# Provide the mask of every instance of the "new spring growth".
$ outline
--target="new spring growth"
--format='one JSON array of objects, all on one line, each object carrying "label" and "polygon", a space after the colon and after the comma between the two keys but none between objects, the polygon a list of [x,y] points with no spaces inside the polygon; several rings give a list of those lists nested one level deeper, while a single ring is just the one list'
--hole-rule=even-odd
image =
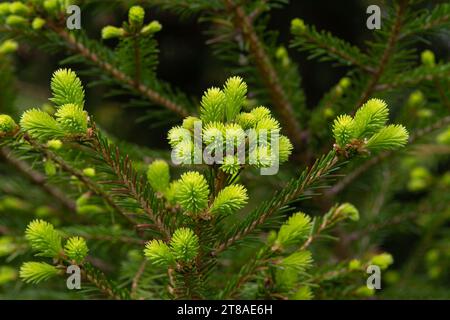
[{"label": "new spring growth", "polygon": [[68,69],[60,69],[53,74],[51,82],[51,88],[53,96],[50,100],[56,105],[57,109],[54,117],[43,111],[36,108],[25,111],[21,118],[20,125],[23,131],[27,132],[32,137],[41,140],[49,140],[65,138],[73,138],[86,135],[88,124],[88,114],[83,110],[85,93],[80,80],[72,70]]},{"label": "new spring growth", "polygon": [[147,258],[150,261],[154,264],[166,267],[175,263],[188,264],[196,257],[199,251],[199,238],[191,229],[185,228],[179,228],[173,234],[169,244],[167,244],[160,240],[152,240],[148,242],[144,250],[144,254]]},{"label": "new spring growth", "polygon": [[401,125],[386,125],[389,115],[389,111],[385,102],[380,99],[370,99],[357,111],[354,117],[347,115],[340,115],[334,122],[332,131],[336,142],[334,146],[337,152],[344,157],[350,157],[356,155],[362,155],[374,152],[397,149],[405,145],[408,140],[408,131]]},{"label": "new spring growth", "polygon": [[5,136],[9,136],[14,135],[15,132],[17,132],[18,128],[17,124],[15,122],[9,115],[1,114],[0,115],[0,138]]},{"label": "new spring growth", "polygon": [[245,187],[239,184],[232,184],[225,187],[210,201],[210,189],[205,177],[201,173],[194,171],[190,171],[185,173],[177,180],[170,182],[170,174],[168,164],[162,160],[156,160],[148,166],[147,175],[147,179],[150,186],[170,203],[179,205],[186,215],[196,218],[209,219],[215,216],[224,215],[230,215],[244,207],[247,203],[248,199],[247,191]]},{"label": "new spring growth", "polygon": [[5,40],[4,42],[0,44],[0,55],[4,55],[13,53],[17,51],[19,47],[18,43],[16,41],[12,40]]},{"label": "new spring growth", "polygon": [[426,50],[421,53],[421,61],[424,66],[432,67],[435,66],[435,56],[433,52],[429,50]]},{"label": "new spring growth", "polygon": [[[36,256],[51,258],[61,261],[63,260],[70,263],[82,264],[89,251],[85,240],[80,237],[70,237],[67,241],[63,250],[61,233],[55,229],[53,225],[45,221],[36,219],[27,226],[25,233],[25,237],[28,241],[32,249],[37,252]],[[54,266],[43,262],[25,262],[20,269],[20,276],[26,283],[38,283],[48,279],[61,273],[61,270]]]},{"label": "new spring growth", "polygon": [[246,104],[247,84],[239,77],[233,77],[228,79],[222,89],[213,87],[206,91],[201,99],[200,119],[189,117],[184,120],[182,126],[177,126],[171,129],[168,134],[169,143],[172,147],[172,161],[176,164],[195,164],[220,165],[221,171],[231,175],[237,174],[247,165],[262,169],[260,174],[267,175],[276,174],[279,168],[279,164],[287,161],[292,151],[292,144],[288,138],[280,134],[281,127],[279,123],[271,114],[270,110],[262,105],[247,112],[241,112],[242,107]]},{"label": "new spring growth", "polygon": [[394,260],[391,254],[387,253],[382,253],[371,258],[370,264],[376,265],[380,267],[380,269],[384,270],[388,268],[394,261]]},{"label": "new spring growth", "polygon": [[299,18],[296,18],[291,21],[291,32],[294,34],[298,34],[302,33],[306,31],[306,26],[303,20]]},{"label": "new spring growth", "polygon": [[134,6],[130,8],[128,15],[128,22],[124,22],[123,27],[105,26],[102,30],[102,39],[123,38],[129,36],[135,36],[136,34],[147,35],[151,35],[160,31],[162,28],[161,24],[157,21],[153,21],[146,25],[144,25],[145,11],[141,6]]}]

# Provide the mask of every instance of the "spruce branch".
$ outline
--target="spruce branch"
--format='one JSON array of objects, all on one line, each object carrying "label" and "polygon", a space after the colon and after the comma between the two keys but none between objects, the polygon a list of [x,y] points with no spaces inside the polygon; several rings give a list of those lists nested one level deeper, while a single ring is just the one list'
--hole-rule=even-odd
[{"label": "spruce branch", "polygon": [[45,155],[49,159],[60,166],[63,170],[72,175],[76,177],[90,190],[101,197],[108,205],[132,224],[136,224],[133,218],[126,212],[116,204],[112,197],[108,194],[98,185],[93,181],[86,176],[83,172],[73,167],[69,164],[62,158],[38,142],[25,134],[24,139],[29,142],[32,147],[37,151]]},{"label": "spruce branch", "polygon": [[408,4],[409,0],[400,0],[396,10],[396,15],[395,20],[391,28],[388,40],[378,65],[371,77],[368,83],[355,106],[355,110],[359,108],[374,92],[379,81],[382,76],[389,61],[391,57],[395,50],[396,45],[399,39],[400,32],[404,22],[404,16],[407,9]]},{"label": "spruce branch", "polygon": [[[391,158],[389,157],[395,153],[395,151],[385,151],[373,157],[366,161],[362,164],[354,169],[349,173],[341,180],[336,184],[325,192],[325,196],[330,197],[340,193],[357,178],[371,168],[386,159]],[[410,136],[409,140],[409,144],[413,144],[417,140],[436,130],[440,129],[444,127],[450,123],[450,115],[439,120],[433,124],[422,129],[418,130]]]},{"label": "spruce branch", "polygon": [[160,105],[173,112],[182,118],[188,116],[188,113],[185,107],[177,104],[177,103],[170,100],[142,83],[131,78],[109,63],[102,60],[96,53],[92,51],[81,42],[78,41],[74,36],[64,29],[55,26],[51,26],[51,29],[57,34],[66,42],[69,49],[78,53],[98,66],[109,74],[126,87],[135,89],[140,94],[159,106]]},{"label": "spruce branch", "polygon": [[[355,66],[370,74],[375,73],[375,69],[367,64],[368,57],[361,52],[359,48],[348,43],[334,36],[330,33],[325,31],[319,32],[316,30],[314,26],[305,26],[300,18],[292,21],[292,33],[294,34],[294,38],[291,43],[291,47],[296,48],[302,51],[311,51],[311,57],[318,58],[322,61],[335,60],[344,65],[349,66]],[[296,28],[296,24],[302,26]]]},{"label": "spruce branch", "polygon": [[335,171],[340,167],[339,161],[334,151],[330,151],[328,154],[323,156],[310,167],[302,171],[299,178],[293,180],[285,187],[274,195],[272,199],[265,202],[249,214],[245,220],[241,222],[227,234],[226,239],[223,243],[218,244],[213,253],[215,255],[225,250],[231,246],[237,241],[242,239],[255,231],[255,229],[263,225],[266,220],[284,208],[290,203],[308,196],[308,193],[320,187],[321,182],[324,182]]},{"label": "spruce branch", "polygon": [[235,27],[241,31],[243,36],[248,44],[258,70],[270,94],[272,100],[272,104],[278,111],[288,134],[298,148],[302,146],[303,135],[290,102],[287,97],[286,93],[280,84],[280,80],[271,60],[266,51],[254,28],[251,20],[243,7],[231,0],[224,0],[229,12],[233,14]]},{"label": "spruce branch", "polygon": [[47,177],[39,172],[32,169],[25,161],[21,160],[13,155],[9,149],[5,147],[0,147],[0,157],[1,157],[15,168],[19,172],[35,185],[39,186],[42,190],[55,199],[64,207],[71,212],[76,213],[76,203],[65,195],[60,189],[47,183]]},{"label": "spruce branch", "polygon": [[[103,160],[112,170],[119,179],[121,184],[123,184],[128,194],[134,198],[154,223],[157,229],[166,239],[170,239],[171,234],[170,230],[159,213],[154,211],[152,204],[149,200],[148,190],[143,180],[143,177],[135,171],[128,155],[124,158],[122,158],[118,147],[113,148],[109,143],[94,126],[93,129],[92,140],[92,148],[101,154]],[[155,194],[151,197],[155,198]]]}]

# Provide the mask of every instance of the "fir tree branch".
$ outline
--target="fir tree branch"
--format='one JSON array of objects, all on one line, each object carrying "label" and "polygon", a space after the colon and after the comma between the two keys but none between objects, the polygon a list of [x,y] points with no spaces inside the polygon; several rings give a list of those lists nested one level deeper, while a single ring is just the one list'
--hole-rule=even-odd
[{"label": "fir tree branch", "polygon": [[381,83],[375,86],[375,91],[382,91],[395,89],[404,86],[413,86],[421,82],[426,81],[436,81],[442,79],[448,79],[450,76],[450,62],[445,64],[441,64],[433,67],[424,66],[420,66],[414,69],[399,74],[394,77],[387,83]]},{"label": "fir tree branch", "polygon": [[165,97],[143,84],[131,78],[119,70],[109,63],[104,61],[94,52],[90,50],[80,42],[72,35],[64,29],[60,29],[55,26],[51,26],[51,29],[57,34],[66,42],[69,49],[80,54],[85,58],[91,61],[109,74],[121,83],[128,87],[133,88],[140,94],[157,105],[160,105],[173,112],[182,118],[186,117],[189,115],[185,107],[181,106]]},{"label": "fir tree branch", "polygon": [[171,233],[164,221],[158,214],[153,211],[152,206],[147,197],[141,192],[144,188],[144,182],[140,176],[136,173],[128,156],[123,159],[122,160],[118,146],[112,152],[111,147],[107,141],[101,138],[100,134],[94,126],[93,131],[93,140],[92,145],[93,149],[101,154],[103,159],[109,166],[120,180],[129,194],[131,196],[135,199],[153,222],[156,228],[166,239],[170,239]]},{"label": "fir tree branch", "polygon": [[82,270],[82,274],[84,278],[94,285],[105,295],[115,300],[120,300],[129,298],[129,293],[123,289],[116,289],[105,276],[104,274],[89,264],[85,264]]},{"label": "fir tree branch", "polygon": [[133,278],[132,284],[131,287],[131,293],[130,293],[132,297],[135,297],[139,286],[139,282],[141,279],[147,265],[148,261],[146,260],[144,260],[139,267],[139,268],[136,274]]},{"label": "fir tree branch", "polygon": [[255,31],[251,20],[245,11],[243,7],[237,4],[232,0],[224,0],[229,12],[233,14],[235,27],[241,31],[243,36],[249,45],[250,51],[255,61],[256,66],[271,96],[273,106],[278,110],[287,132],[289,136],[297,147],[302,146],[302,138],[303,134],[297,121],[291,104],[287,97],[286,93],[280,84],[279,77],[265,49],[263,44]]},{"label": "fir tree branch", "polygon": [[76,205],[74,201],[69,198],[59,189],[55,187],[48,184],[45,176],[38,172],[34,170],[25,162],[15,157],[11,154],[10,150],[5,147],[0,147],[0,157],[3,158],[30,181],[34,184],[38,186],[48,194],[54,198],[62,205],[67,209],[72,212],[76,212]]},{"label": "fir tree branch", "polygon": [[306,193],[318,187],[321,182],[330,176],[331,173],[339,168],[338,158],[332,150],[331,152],[316,161],[312,167],[304,170],[298,179],[293,180],[283,189],[275,194],[271,201],[265,202],[248,215],[244,222],[242,222],[230,232],[227,239],[222,243],[217,246],[213,252],[213,256],[227,249],[237,241],[242,239],[253,232],[257,228],[278,211],[285,207],[290,203],[306,195]]},{"label": "fir tree branch", "polygon": [[338,61],[344,65],[355,66],[371,74],[375,73],[375,69],[368,65],[367,66],[366,57],[359,49],[336,37],[327,32],[319,32],[313,27],[308,27],[308,29],[299,34],[295,34],[296,38],[292,42],[291,46],[297,48],[302,51],[313,51],[314,57],[325,56],[330,56],[328,57],[324,57],[320,60],[325,61],[333,59]]},{"label": "fir tree branch", "polygon": [[127,212],[126,212],[116,204],[110,195],[108,194],[99,186],[77,169],[72,167],[65,161],[60,157],[40,144],[36,141],[32,139],[27,135],[25,135],[24,139],[29,142],[32,147],[39,152],[45,155],[49,159],[60,166],[62,170],[76,177],[90,190],[101,197],[108,205],[132,224],[135,225],[136,223],[133,218],[131,218]]},{"label": "fir tree branch", "polygon": [[[340,193],[357,178],[371,168],[386,159],[395,153],[392,151],[386,151],[366,161],[355,169],[346,175],[344,178],[331,188],[325,192],[325,196],[330,197]],[[431,125],[425,128],[419,130],[414,134],[410,136],[409,143],[413,143],[424,136],[449,124],[450,124],[450,116],[448,116],[443,118]]]},{"label": "fir tree branch", "polygon": [[397,8],[395,21],[391,29],[388,41],[378,66],[372,76],[363,92],[360,97],[355,107],[354,111],[361,107],[373,93],[388,63],[390,58],[393,53],[398,40],[403,23],[403,19],[407,8],[408,0],[401,0]]}]

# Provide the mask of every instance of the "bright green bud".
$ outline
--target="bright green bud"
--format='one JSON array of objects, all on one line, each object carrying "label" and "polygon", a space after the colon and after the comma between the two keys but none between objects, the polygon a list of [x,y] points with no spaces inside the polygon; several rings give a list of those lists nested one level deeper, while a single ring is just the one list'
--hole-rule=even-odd
[{"label": "bright green bud", "polygon": [[195,123],[200,120],[199,118],[191,116],[187,116],[183,121],[182,127],[185,129],[189,130],[193,130],[194,128]]},{"label": "bright green bud", "polygon": [[366,297],[372,297],[375,293],[375,289],[370,289],[369,287],[365,286],[360,286],[355,292],[355,293],[357,296]]},{"label": "bright green bud", "polygon": [[205,144],[208,145],[215,143],[215,145],[222,144],[225,142],[223,134],[225,130],[225,126],[221,123],[217,122],[210,122],[203,128],[203,132],[202,139]]},{"label": "bright green bud", "polygon": [[292,152],[293,148],[293,146],[291,142],[288,137],[284,136],[285,135],[280,135],[279,140],[279,162],[282,163],[288,160],[288,159]]},{"label": "bright green bud", "polygon": [[222,171],[228,174],[233,175],[239,172],[241,167],[239,160],[237,156],[230,155],[226,155],[223,160],[223,162],[220,168]]},{"label": "bright green bud", "polygon": [[394,150],[404,146],[408,141],[409,136],[408,132],[404,126],[400,125],[388,125],[375,134],[368,140],[366,145],[367,149],[373,152],[388,150]]},{"label": "bright green bud", "polygon": [[6,15],[10,13],[10,7],[11,3],[7,2],[3,3],[0,3],[0,16],[2,16]]},{"label": "bright green bud", "polygon": [[290,65],[290,61],[288,53],[285,47],[284,46],[280,46],[276,51],[275,56],[278,60],[280,60],[283,67],[287,67]]},{"label": "bright green bud", "polygon": [[84,260],[88,254],[89,250],[86,243],[85,239],[84,239],[80,237],[72,237],[68,239],[64,248],[65,253],[69,259],[75,261],[77,264],[81,264]]},{"label": "bright green bud", "polygon": [[63,130],[68,134],[73,134],[77,135],[79,134],[84,135],[87,131],[87,125],[88,119],[87,114],[79,105],[71,104],[67,104],[60,107],[57,111],[55,115],[58,122]]},{"label": "bright green bud", "polygon": [[83,215],[91,215],[100,214],[104,213],[104,210],[100,207],[96,205],[79,205],[81,206],[77,206],[76,210],[78,214]]},{"label": "bright green bud", "polygon": [[52,139],[47,142],[47,147],[50,149],[55,150],[59,150],[62,146],[63,144],[61,140],[57,139]]},{"label": "bright green bud", "polygon": [[44,170],[46,174],[46,175],[50,176],[54,176],[56,173],[56,165],[50,160],[46,160],[44,164]]},{"label": "bright green bud", "polygon": [[423,105],[425,101],[425,97],[423,93],[419,90],[415,90],[417,91],[412,92],[409,97],[407,102],[408,106],[412,107],[416,107],[421,106]]},{"label": "bright green bud", "polygon": [[169,130],[168,135],[169,144],[173,147],[177,146],[180,142],[185,141],[191,141],[191,135],[190,131],[186,129],[179,126],[176,126]]},{"label": "bright green bud", "polygon": [[165,192],[164,195],[168,202],[172,204],[175,204],[176,202],[176,191],[177,191],[179,187],[181,182],[178,180],[177,180],[170,183],[168,188]]},{"label": "bright green bud", "polygon": [[39,283],[59,274],[61,273],[56,267],[42,262],[26,262],[21,266],[19,275],[22,280],[27,283],[31,283],[35,284]]},{"label": "bright green bud", "polygon": [[21,16],[15,15],[12,15],[8,16],[5,22],[6,24],[10,26],[15,27],[25,26],[28,22],[29,21],[25,18]]},{"label": "bright green bud", "polygon": [[32,28],[35,30],[39,30],[42,29],[45,24],[46,24],[46,20],[43,19],[39,17],[37,17],[33,20],[32,24]]},{"label": "bright green bud", "polygon": [[102,33],[102,39],[106,39],[104,40],[115,38],[120,38],[124,36],[125,34],[125,30],[122,28],[120,28],[112,26],[105,26],[102,30],[101,35]]},{"label": "bright green bud", "polygon": [[9,255],[15,251],[17,249],[15,244],[13,240],[13,238],[5,236],[1,237],[0,238],[0,257],[4,257]]},{"label": "bright green bud", "polygon": [[354,135],[354,122],[352,117],[348,115],[341,115],[336,118],[334,122],[332,131],[337,145],[340,147],[345,147],[346,144],[348,144]]},{"label": "bright green bud", "polygon": [[144,250],[144,254],[153,264],[166,267],[173,263],[174,258],[172,252],[167,244],[160,240],[152,240],[147,243]]},{"label": "bright green bud", "polygon": [[292,245],[296,244],[304,240],[308,237],[312,227],[310,217],[301,212],[299,212],[292,215],[280,228],[276,242],[276,246],[286,247]]},{"label": "bright green bud", "polygon": [[324,109],[323,112],[324,117],[328,119],[331,118],[333,118],[335,115],[335,113],[333,109],[328,107]]},{"label": "bright green bud", "polygon": [[261,145],[252,150],[249,155],[250,163],[255,165],[258,168],[265,168],[269,167],[274,163],[276,155],[271,151],[270,146],[265,145]]},{"label": "bright green bud", "polygon": [[247,204],[248,198],[247,191],[245,187],[236,183],[235,185],[230,185],[221,190],[216,197],[211,207],[211,213],[216,214],[224,214],[229,215],[242,208]]},{"label": "bright green bud", "polygon": [[306,31],[306,27],[304,22],[303,20],[299,18],[296,18],[291,21],[291,32],[296,34],[305,32]]},{"label": "bright green bud", "polygon": [[387,253],[383,253],[378,255],[377,255],[372,258],[370,264],[376,265],[380,267],[380,269],[384,270],[388,268],[394,261],[394,260],[391,254]]},{"label": "bright green bud", "polygon": [[380,99],[370,99],[360,108],[356,111],[354,118],[354,138],[364,138],[369,136],[375,133],[381,129],[385,124],[388,119],[389,111],[386,102]]},{"label": "bright green bud", "polygon": [[353,259],[349,262],[348,269],[351,271],[356,271],[361,270],[362,266],[361,261],[357,259]]},{"label": "bright green bud", "polygon": [[90,178],[95,177],[96,173],[96,172],[95,168],[84,168],[86,169],[82,169],[84,170],[82,171],[85,176],[90,177]]},{"label": "bright green bud", "polygon": [[194,259],[197,255],[199,251],[199,239],[197,235],[191,230],[187,228],[178,228],[174,233],[171,239],[170,243],[170,247],[176,260],[185,262],[189,262]]},{"label": "bright green bud", "polygon": [[448,128],[437,136],[436,139],[436,141],[440,144],[450,145],[450,127]]},{"label": "bright green bud", "polygon": [[17,127],[17,125],[13,119],[8,115],[4,114],[0,114],[0,136],[3,134],[7,134],[11,133],[15,131]]},{"label": "bright green bud", "polygon": [[311,288],[307,286],[301,286],[290,298],[290,299],[295,300],[312,300],[313,298],[313,294]]},{"label": "bright green bud", "polygon": [[247,85],[241,77],[231,77],[225,83],[223,91],[225,95],[225,109],[226,119],[229,121],[233,121],[240,111],[245,102],[247,93]]},{"label": "bright green bud", "polygon": [[351,79],[347,77],[342,77],[344,78],[341,78],[338,84],[338,86],[342,88],[344,90],[345,90],[351,86]]},{"label": "bright green bud", "polygon": [[22,15],[26,15],[30,13],[31,12],[30,8],[21,2],[17,1],[11,3],[9,9],[12,14]]},{"label": "bright green bud", "polygon": [[1,286],[9,282],[10,282],[14,281],[17,277],[17,273],[15,269],[11,267],[7,266],[0,266],[0,286]]},{"label": "bright green bud", "polygon": [[0,55],[9,54],[16,52],[19,47],[18,43],[16,41],[12,40],[7,40],[0,44]]},{"label": "bright green bud", "polygon": [[432,180],[432,176],[426,167],[415,167],[410,173],[410,177],[407,188],[411,191],[415,192],[420,191],[422,191],[426,189],[430,186]]},{"label": "bright green bud", "polygon": [[188,140],[189,141],[184,141],[180,143],[175,146],[172,152],[173,158],[174,161],[179,163],[180,164],[192,164],[194,155],[194,144],[192,141]]},{"label": "bright green bud", "polygon": [[245,130],[252,128],[256,125],[256,118],[253,114],[249,113],[240,113],[236,118],[236,122]]},{"label": "bright green bud", "polygon": [[45,0],[43,5],[44,5],[45,10],[49,13],[56,13],[59,8],[58,4],[58,0]]},{"label": "bright green bud", "polygon": [[201,116],[200,117],[203,122],[207,124],[207,123],[217,121],[223,121],[225,113],[225,108],[226,100],[224,92],[218,88],[213,87],[207,90],[204,94],[201,101],[201,108],[200,112]]},{"label": "bright green bud", "polygon": [[38,252],[38,256],[53,258],[57,257],[61,253],[62,249],[61,242],[61,236],[58,231],[54,229],[53,225],[45,221],[41,220],[33,220],[27,227],[25,234],[25,238],[29,241],[31,246],[33,250]]},{"label": "bright green bud", "polygon": [[76,73],[69,69],[59,69],[53,74],[51,82],[51,89],[54,96],[50,100],[58,106],[62,106],[68,104],[74,104],[83,109],[84,103],[84,99],[85,93],[81,82]]},{"label": "bright green bud", "polygon": [[426,50],[421,53],[421,60],[422,64],[426,66],[431,67],[435,66],[435,56],[433,52],[429,50]]},{"label": "bright green bud", "polygon": [[21,118],[20,125],[22,129],[28,133],[34,138],[45,140],[62,137],[64,136],[64,132],[61,128],[56,120],[47,113],[37,109],[31,109],[24,112]]},{"label": "bright green bud", "polygon": [[144,20],[145,14],[145,10],[140,6],[134,6],[130,8],[128,16],[129,16],[129,21],[130,25],[137,26],[142,26]]},{"label": "bright green bud", "polygon": [[235,123],[229,123],[224,127],[226,142],[230,145],[238,146],[245,143],[245,133],[241,126]]},{"label": "bright green bud", "polygon": [[439,251],[436,249],[432,249],[428,251],[425,256],[425,259],[428,264],[433,264],[437,262],[438,262],[439,258]]},{"label": "bright green bud", "polygon": [[147,174],[147,178],[149,183],[153,190],[158,192],[163,193],[169,188],[170,179],[169,164],[163,160],[154,160],[148,167]]},{"label": "bright green bud", "polygon": [[303,272],[310,267],[311,267],[313,261],[312,258],[311,252],[307,251],[298,251],[300,252],[295,252],[283,259],[279,264],[281,267],[286,268],[290,268],[294,269],[299,272]]},{"label": "bright green bud", "polygon": [[269,109],[263,106],[259,106],[251,110],[250,114],[255,118],[255,124],[265,118],[271,117],[271,113]]},{"label": "bright green bud", "polygon": [[281,128],[280,124],[277,120],[272,117],[268,116],[270,117],[266,117],[258,121],[256,125],[256,130],[265,130],[269,131],[274,130],[278,130],[278,132]]},{"label": "bright green bud", "polygon": [[188,212],[197,213],[206,208],[208,203],[208,199],[209,191],[208,184],[204,176],[199,173],[194,171],[190,171],[182,175],[175,196],[178,202],[179,202],[183,209],[187,210]]},{"label": "bright green bud", "polygon": [[358,209],[351,204],[349,203],[343,203],[343,204],[339,206],[336,210],[336,213],[341,216],[345,218],[347,218],[353,221],[358,221],[359,219],[359,213]]},{"label": "bright green bud", "polygon": [[150,23],[141,30],[141,34],[146,35],[153,34],[158,32],[162,30],[162,25],[157,21],[153,21]]}]

